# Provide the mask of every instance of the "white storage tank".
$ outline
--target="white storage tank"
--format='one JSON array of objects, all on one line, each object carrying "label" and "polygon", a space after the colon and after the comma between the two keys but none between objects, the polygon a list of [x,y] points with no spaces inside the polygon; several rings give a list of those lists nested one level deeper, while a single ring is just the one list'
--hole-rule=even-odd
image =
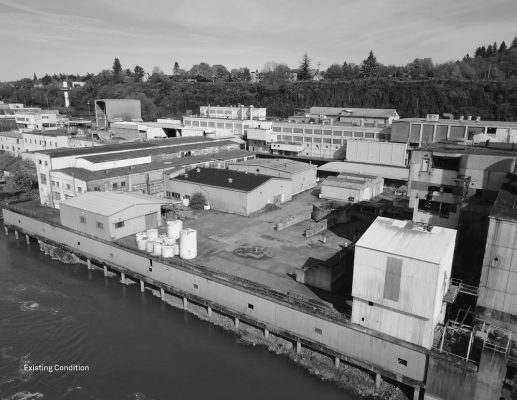
[{"label": "white storage tank", "polygon": [[161,241],[154,241],[153,246],[153,250],[152,254],[157,256],[161,256],[162,250],[162,245]]},{"label": "white storage tank", "polygon": [[148,239],[148,241],[146,243],[146,250],[148,253],[152,253],[154,248],[154,243],[153,241]]},{"label": "white storage tank", "polygon": [[190,228],[186,228],[181,231],[180,238],[180,247],[179,249],[181,259],[194,259],[197,255],[197,231]]},{"label": "white storage tank", "polygon": [[142,250],[145,251],[148,239],[147,241],[147,236],[143,236],[145,237],[137,238],[137,246],[138,250]]},{"label": "white storage tank", "polygon": [[179,255],[179,244],[175,243],[173,246],[174,255]]},{"label": "white storage tank", "polygon": [[182,201],[183,206],[189,206],[190,202],[190,199],[188,198],[183,198]]},{"label": "white storage tank", "polygon": [[146,233],[147,233],[148,240],[152,241],[158,238],[158,229],[154,228],[152,229],[148,229]]},{"label": "white storage tank", "polygon": [[161,252],[162,257],[166,258],[170,258],[174,256],[174,246],[172,245],[162,245],[162,250],[161,248],[162,254]]},{"label": "white storage tank", "polygon": [[144,237],[147,238],[147,233],[145,232],[140,232],[136,233],[136,239],[138,243],[138,240],[144,238]]},{"label": "white storage tank", "polygon": [[176,242],[176,238],[164,238],[162,243],[164,244],[162,245],[166,245],[171,246],[175,244]]},{"label": "white storage tank", "polygon": [[167,236],[170,238],[178,239],[180,237],[180,233],[183,228],[183,224],[181,220],[174,220],[170,221],[167,221]]}]

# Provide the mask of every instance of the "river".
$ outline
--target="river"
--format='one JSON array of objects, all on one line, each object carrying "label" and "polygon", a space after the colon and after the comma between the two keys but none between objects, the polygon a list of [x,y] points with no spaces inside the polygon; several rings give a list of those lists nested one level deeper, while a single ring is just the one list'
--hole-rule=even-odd
[{"label": "river", "polygon": [[277,356],[264,348],[242,345],[235,335],[201,320],[185,311],[170,306],[148,293],[140,293],[138,285],[123,286],[116,277],[105,279],[100,271],[88,271],[85,265],[65,265],[42,253],[34,241],[27,247],[24,238],[16,241],[12,232],[7,236],[0,236],[0,399],[101,400],[126,399],[144,400],[191,399],[261,400],[268,399],[331,399],[350,400],[354,397],[331,383],[326,383],[292,363],[287,356]]}]

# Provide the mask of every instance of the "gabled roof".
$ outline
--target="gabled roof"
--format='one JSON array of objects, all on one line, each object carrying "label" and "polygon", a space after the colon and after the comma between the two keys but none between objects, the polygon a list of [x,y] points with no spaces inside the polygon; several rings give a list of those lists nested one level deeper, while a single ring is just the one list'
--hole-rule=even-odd
[{"label": "gabled roof", "polygon": [[170,180],[175,180],[197,184],[223,188],[239,191],[248,192],[253,190],[260,186],[272,178],[271,176],[252,174],[223,169],[205,168],[196,168],[183,175],[178,176]]},{"label": "gabled roof", "polygon": [[100,215],[109,216],[136,205],[157,204],[165,204],[173,202],[169,199],[165,199],[134,192],[88,192],[63,201],[60,204],[95,213]]},{"label": "gabled roof", "polygon": [[435,226],[430,228],[430,231],[423,229],[423,225],[417,224],[411,221],[403,221],[380,217],[377,218],[359,240],[356,244],[356,247],[360,247],[424,261],[435,264],[439,264],[444,256],[446,249],[456,240],[456,230]]}]

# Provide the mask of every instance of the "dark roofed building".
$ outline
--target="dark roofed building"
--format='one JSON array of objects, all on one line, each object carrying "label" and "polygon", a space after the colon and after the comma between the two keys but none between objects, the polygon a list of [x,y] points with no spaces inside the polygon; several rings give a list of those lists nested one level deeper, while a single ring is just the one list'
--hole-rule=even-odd
[{"label": "dark roofed building", "polygon": [[290,180],[263,175],[220,169],[195,168],[182,175],[171,178],[165,183],[167,194],[174,198],[191,198],[193,194],[199,192],[203,194],[211,207],[218,210],[247,216],[260,210],[268,204],[279,204],[292,199],[292,184]]}]

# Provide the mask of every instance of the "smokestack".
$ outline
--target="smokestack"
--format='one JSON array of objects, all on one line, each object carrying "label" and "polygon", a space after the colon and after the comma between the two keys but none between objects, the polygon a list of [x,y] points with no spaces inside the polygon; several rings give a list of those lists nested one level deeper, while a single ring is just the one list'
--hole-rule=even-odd
[{"label": "smokestack", "polygon": [[254,107],[253,105],[250,105],[249,109],[250,111],[250,122],[253,118],[253,114],[252,116]]}]

